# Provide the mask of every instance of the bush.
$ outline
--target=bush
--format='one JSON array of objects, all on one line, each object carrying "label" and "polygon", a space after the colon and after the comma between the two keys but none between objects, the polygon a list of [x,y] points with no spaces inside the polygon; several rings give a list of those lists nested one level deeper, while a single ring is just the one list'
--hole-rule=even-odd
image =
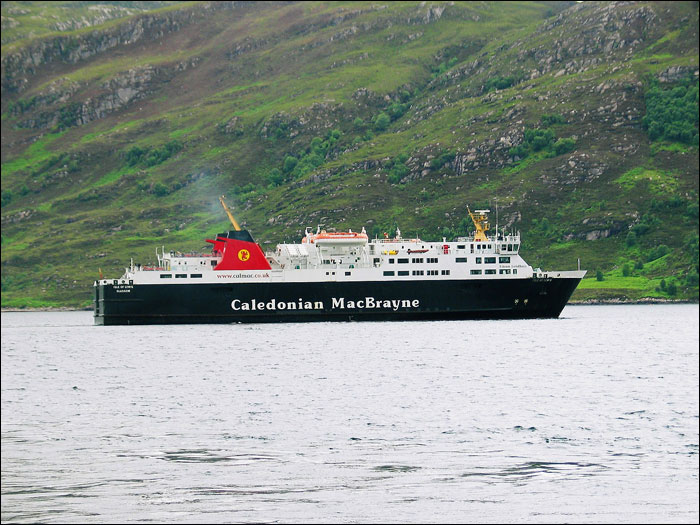
[{"label": "bush", "polygon": [[564,123],[565,121],[564,117],[559,114],[551,114],[547,115],[542,115],[540,120],[543,126],[548,127],[552,125]]},{"label": "bush", "polygon": [[622,272],[623,276],[627,277],[628,276],[631,274],[631,266],[629,263],[625,263],[622,268]]},{"label": "bush", "polygon": [[387,110],[392,121],[396,120],[402,116],[408,108],[408,104],[392,103]]},{"label": "bush", "polygon": [[455,153],[447,151],[443,153],[436,158],[432,159],[430,165],[432,169],[436,170],[442,168],[446,164],[452,161],[455,157]]},{"label": "bush", "polygon": [[73,126],[77,124],[80,118],[81,110],[81,103],[74,102],[66,106],[61,107],[58,112],[58,129],[65,129]]},{"label": "bush", "polygon": [[390,117],[385,113],[383,112],[376,116],[373,122],[375,130],[380,131],[384,131],[389,125],[391,121]]},{"label": "bush", "polygon": [[274,186],[280,186],[284,181],[284,176],[280,170],[276,168],[273,168],[267,177],[270,184]]},{"label": "bush", "polygon": [[156,196],[161,197],[167,195],[169,192],[169,187],[164,184],[160,182],[159,182],[155,184],[153,188],[153,192]]},{"label": "bush", "polygon": [[574,139],[570,138],[559,139],[555,142],[556,137],[553,130],[545,128],[529,128],[524,131],[523,142],[519,145],[514,147],[509,150],[509,154],[513,157],[525,158],[532,152],[546,151],[549,156],[560,155],[574,150],[576,143]]},{"label": "bush", "polygon": [[635,232],[631,231],[627,234],[625,242],[627,247],[631,247],[635,245],[637,242],[637,236]]},{"label": "bush", "polygon": [[493,90],[500,90],[508,88],[512,86],[516,83],[516,79],[513,77],[494,77],[487,81],[484,87],[484,92],[488,93]]},{"label": "bush", "polygon": [[364,122],[362,118],[358,117],[356,118],[355,118],[353,122],[353,126],[356,128],[360,128],[364,127]]},{"label": "bush", "polygon": [[286,155],[283,162],[283,166],[282,171],[286,174],[290,173],[297,165],[298,164],[298,160],[294,157],[290,155]]},{"label": "bush", "polygon": [[646,114],[642,121],[643,126],[647,131],[651,141],[663,139],[690,144],[698,144],[698,82],[689,77],[679,85],[671,89],[660,89],[658,81],[652,80],[645,94]]},{"label": "bush", "polygon": [[647,261],[650,262],[660,258],[667,254],[669,250],[667,246],[662,244],[657,246],[653,249],[649,253],[647,257]]},{"label": "bush", "polygon": [[528,156],[529,152],[529,149],[526,144],[521,144],[514,147],[509,150],[509,155],[513,157],[518,157],[522,159]]},{"label": "bush", "polygon": [[165,161],[178,152],[183,148],[182,143],[176,140],[172,140],[165,144],[159,148],[142,148],[135,146],[129,149],[125,155],[126,162],[129,166],[133,166],[140,164],[151,167],[161,163]]},{"label": "bush", "polygon": [[402,178],[406,176],[409,172],[409,168],[404,164],[408,157],[406,154],[402,154],[393,161],[388,173],[387,180],[392,184],[397,184],[401,182]]},{"label": "bush", "polygon": [[137,146],[134,146],[128,150],[125,156],[128,166],[134,166],[140,162],[141,157],[148,151]]},{"label": "bush", "polygon": [[7,191],[2,191],[1,196],[1,202],[2,206],[5,206],[11,202],[13,198],[13,194],[11,190],[5,190]]},{"label": "bush", "polygon": [[532,150],[536,152],[549,147],[552,143],[555,135],[553,131],[548,129],[525,129],[525,142],[529,144]]},{"label": "bush", "polygon": [[561,155],[573,151],[575,148],[575,140],[571,138],[558,139],[554,144],[554,150],[556,155]]},{"label": "bush", "polygon": [[596,280],[598,281],[602,281],[604,280],[604,276],[602,272],[603,271],[597,270],[596,273]]}]

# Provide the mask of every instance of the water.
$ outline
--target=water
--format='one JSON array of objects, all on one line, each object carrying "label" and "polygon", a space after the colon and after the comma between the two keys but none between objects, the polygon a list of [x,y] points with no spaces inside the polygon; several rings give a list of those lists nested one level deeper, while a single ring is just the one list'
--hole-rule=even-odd
[{"label": "water", "polygon": [[698,305],[628,306],[568,306],[558,320],[186,326],[94,327],[90,313],[2,313],[2,522],[87,523],[181,522],[196,523],[249,522],[479,522],[698,523]]}]

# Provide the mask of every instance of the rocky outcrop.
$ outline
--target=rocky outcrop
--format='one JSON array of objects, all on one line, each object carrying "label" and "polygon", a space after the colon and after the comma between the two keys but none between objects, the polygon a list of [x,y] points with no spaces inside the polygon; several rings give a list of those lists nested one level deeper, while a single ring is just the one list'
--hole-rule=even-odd
[{"label": "rocky outcrop", "polygon": [[671,83],[683,80],[689,77],[693,77],[697,82],[698,78],[699,72],[697,67],[672,66],[658,73],[657,77],[661,83]]},{"label": "rocky outcrop", "polygon": [[136,15],[116,26],[76,35],[64,35],[41,38],[2,57],[0,70],[0,82],[3,92],[22,92],[26,87],[30,78],[42,67],[53,62],[76,63],[121,45],[128,45],[146,39],[156,40],[169,33],[176,32],[185,26],[211,14],[213,10],[232,8],[240,3],[228,2],[212,2],[206,4],[153,14],[144,14]]},{"label": "rocky outcrop", "polygon": [[[63,78],[53,82],[44,90],[28,101],[15,104],[12,109],[12,113],[20,117],[17,125],[21,128],[46,129],[60,125],[64,127],[75,125],[83,125],[102,118],[129,105],[133,102],[144,98],[153,92],[159,83],[169,80],[177,73],[196,66],[199,60],[196,56],[188,60],[167,67],[148,65],[127,70],[104,82],[97,89]],[[90,91],[94,94],[86,98],[80,98],[81,91]]]}]

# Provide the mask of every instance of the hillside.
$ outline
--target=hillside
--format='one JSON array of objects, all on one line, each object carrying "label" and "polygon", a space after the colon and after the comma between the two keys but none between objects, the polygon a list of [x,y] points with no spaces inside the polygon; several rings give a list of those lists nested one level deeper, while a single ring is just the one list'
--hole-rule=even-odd
[{"label": "hillside", "polygon": [[93,281],[101,270],[105,276],[120,276],[131,257],[144,264],[155,259],[155,249],[202,250],[205,238],[229,227],[217,196],[225,194],[236,216],[265,248],[284,240],[298,240],[307,225],[360,229],[379,235],[399,225],[403,233],[429,239],[466,233],[466,206],[498,208],[499,225],[522,232],[524,260],[546,269],[575,269],[578,258],[589,272],[573,299],[698,300],[698,2],[113,2],[2,2],[2,307],[90,306]]}]

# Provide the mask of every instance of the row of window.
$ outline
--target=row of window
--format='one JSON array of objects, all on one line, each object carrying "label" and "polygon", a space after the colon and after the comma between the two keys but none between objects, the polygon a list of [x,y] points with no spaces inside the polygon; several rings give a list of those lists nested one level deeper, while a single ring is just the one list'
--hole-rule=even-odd
[{"label": "row of window", "polygon": [[[161,274],[159,278],[164,279],[172,278],[172,274]],[[187,278],[187,274],[175,274],[175,278]],[[190,274],[191,279],[192,278],[202,278],[202,274]]]},{"label": "row of window", "polygon": [[[496,274],[496,270],[494,269],[485,269],[483,273],[487,275],[492,275]],[[511,274],[511,270],[509,269],[500,269],[498,273],[501,274]],[[483,270],[471,270],[470,273],[472,275],[481,275]],[[513,274],[517,274],[517,269],[513,269],[512,272]]]},{"label": "row of window", "polygon": [[[483,264],[496,264],[496,257],[483,257]],[[503,256],[498,258],[498,262],[501,264],[510,263],[511,259],[509,256]],[[475,257],[475,264],[482,264],[482,257]],[[457,258],[457,262],[466,262],[466,258]]]},{"label": "row of window", "polygon": [[[476,257],[474,261],[478,264],[482,264],[482,258],[484,264],[496,264],[496,257]],[[500,264],[510,263],[512,259],[508,256],[497,257]],[[468,258],[466,257],[456,257],[456,263],[468,263]],[[407,264],[410,260],[407,258],[400,258],[395,261],[399,264]],[[424,258],[412,258],[410,263],[424,263]],[[427,258],[426,262],[430,264],[438,263],[438,258]],[[394,264],[395,258],[388,258],[388,264]],[[375,259],[375,263],[379,263],[380,259]]]},{"label": "row of window", "polygon": [[[500,249],[503,251],[517,251],[519,246],[518,244],[502,244]],[[488,249],[492,249],[492,244],[476,244],[476,250]],[[474,253],[475,245],[471,243],[470,248],[472,253]],[[463,249],[466,247],[463,245],[458,245],[457,248],[459,249]]]},{"label": "row of window", "polygon": [[[404,271],[396,271],[398,272],[390,271],[384,271],[383,274],[385,276],[396,276],[394,275],[403,276],[408,276],[411,272],[403,270]],[[425,275],[424,270],[414,270],[411,275],[417,276],[421,276]],[[427,275],[438,275],[438,270],[426,270]],[[440,275],[450,275],[450,270],[441,270]]]}]

